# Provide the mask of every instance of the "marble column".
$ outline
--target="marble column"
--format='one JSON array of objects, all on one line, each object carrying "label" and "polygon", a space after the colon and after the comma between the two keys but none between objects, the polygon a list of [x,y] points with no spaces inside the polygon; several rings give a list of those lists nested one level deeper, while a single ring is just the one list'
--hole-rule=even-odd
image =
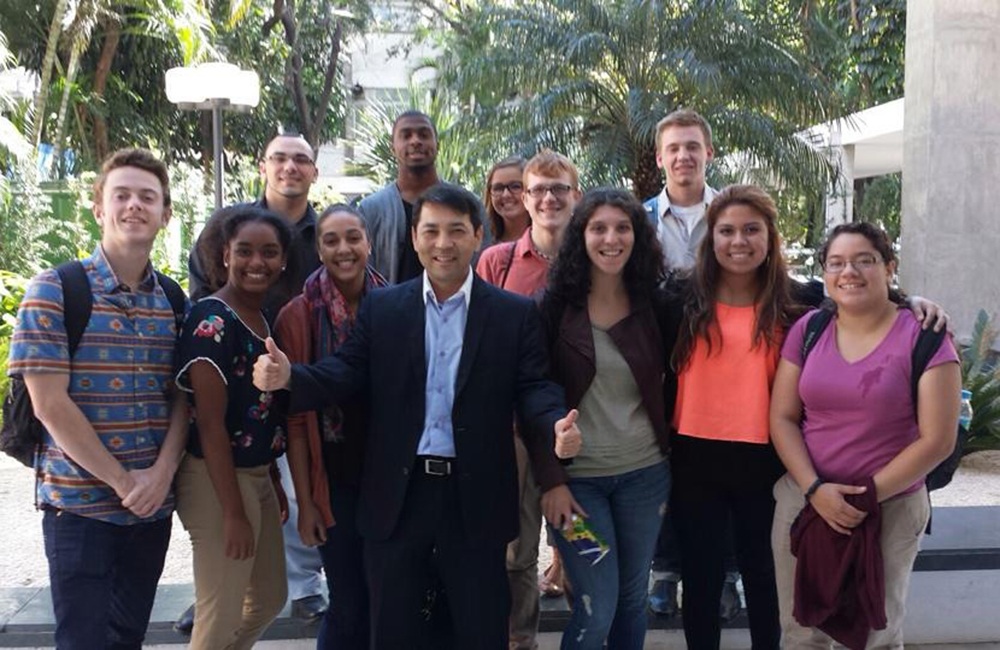
[{"label": "marble column", "polygon": [[901,265],[901,284],[904,290],[940,301],[955,318],[955,329],[960,338],[967,338],[980,307],[995,315],[1000,311],[1000,0],[908,0],[907,5]]}]

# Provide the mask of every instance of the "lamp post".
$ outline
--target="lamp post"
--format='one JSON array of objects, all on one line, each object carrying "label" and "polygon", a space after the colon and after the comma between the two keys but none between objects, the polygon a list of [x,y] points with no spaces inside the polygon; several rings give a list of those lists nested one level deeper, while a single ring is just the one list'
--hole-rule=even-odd
[{"label": "lamp post", "polygon": [[212,114],[215,190],[215,208],[221,208],[223,199],[223,128],[222,111],[227,110],[247,112],[259,103],[260,88],[258,75],[252,71],[242,70],[233,64],[217,62],[188,67],[174,67],[166,72],[166,93],[169,100],[183,110],[210,110]]}]

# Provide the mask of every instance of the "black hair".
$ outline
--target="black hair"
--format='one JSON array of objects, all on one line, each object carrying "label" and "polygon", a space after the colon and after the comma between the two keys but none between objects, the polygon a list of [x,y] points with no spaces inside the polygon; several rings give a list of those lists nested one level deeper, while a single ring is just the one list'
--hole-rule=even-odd
[{"label": "black hair", "polygon": [[[270,211],[252,204],[237,204],[218,209],[211,214],[198,238],[196,252],[206,279],[206,285],[191,295],[195,300],[215,292],[222,288],[228,282],[228,272],[224,265],[223,254],[228,243],[246,223],[253,221],[262,221],[274,227],[283,251],[287,255],[291,242],[291,231],[285,219]],[[287,256],[286,271],[285,276],[291,276],[295,273],[291,268],[295,263],[295,256]]]},{"label": "black hair", "polygon": [[651,298],[656,289],[665,279],[664,258],[652,225],[642,204],[628,191],[617,188],[604,187],[593,189],[585,193],[575,207],[570,221],[563,236],[563,241],[555,262],[550,271],[546,299],[562,306],[569,304],[584,306],[591,287],[591,261],[586,251],[585,236],[586,226],[597,209],[603,206],[612,206],[624,212],[630,219],[634,235],[633,249],[623,271],[623,281],[631,299]]},{"label": "black hair", "polygon": [[827,236],[818,253],[819,265],[824,265],[831,245],[834,239],[843,234],[856,234],[864,236],[873,246],[886,264],[897,260],[887,235],[884,230],[868,222],[854,222],[837,225]]},{"label": "black hair", "polygon": [[222,242],[225,247],[235,238],[245,225],[252,223],[263,223],[272,227],[275,231],[283,254],[287,254],[291,244],[291,231],[285,219],[271,211],[263,208],[252,206],[239,206],[232,208],[232,212],[226,216],[222,229]]},{"label": "black hair", "polygon": [[468,215],[475,232],[483,226],[483,208],[478,198],[471,192],[457,185],[444,182],[440,182],[425,190],[415,203],[413,209],[412,228],[417,228],[423,206],[427,203],[445,206],[461,214]]},{"label": "black hair", "polygon": [[[863,236],[871,243],[882,259],[885,264],[898,263],[894,250],[886,232],[881,228],[869,222],[852,222],[838,225],[830,232],[818,252],[818,260],[821,266],[825,266],[826,259],[833,241],[841,235],[850,234],[855,234]],[[889,286],[889,300],[901,306],[905,306],[906,300],[906,293],[895,287]]]},{"label": "black hair", "polygon": [[391,130],[391,135],[394,135],[399,122],[406,118],[417,117],[426,119],[430,126],[436,140],[438,135],[434,122],[430,116],[420,110],[411,109],[398,114],[393,122]]},{"label": "black hair", "polygon": [[282,132],[275,132],[266,142],[263,150],[261,153],[261,158],[265,158],[267,154],[267,151],[272,143],[279,138],[289,138],[301,140],[306,143],[313,152],[313,158],[316,158],[317,153],[314,147],[309,143],[304,134],[298,132],[293,130]]},{"label": "black hair", "polygon": [[367,223],[362,213],[356,208],[344,203],[337,203],[329,206],[317,217],[315,227],[317,244],[320,239],[321,224],[330,216],[337,213],[347,213],[355,217],[360,221],[362,229],[367,237]]}]

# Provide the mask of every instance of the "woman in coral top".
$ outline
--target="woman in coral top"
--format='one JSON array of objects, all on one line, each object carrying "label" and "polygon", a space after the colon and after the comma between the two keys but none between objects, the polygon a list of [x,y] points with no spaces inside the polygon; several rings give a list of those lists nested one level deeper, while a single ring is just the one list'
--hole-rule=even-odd
[{"label": "woman in coral top", "polygon": [[687,643],[691,649],[718,649],[720,638],[719,601],[724,578],[725,528],[732,522],[738,563],[746,596],[753,649],[779,648],[778,602],[770,544],[770,527],[775,505],[771,490],[782,469],[769,440],[768,413],[771,383],[777,368],[782,335],[795,318],[789,292],[789,281],[776,225],[776,208],[769,195],[754,186],[734,185],[723,190],[706,210],[707,231],[689,280],[681,285],[684,319],[672,360],[678,379],[672,443],[674,484],[671,502],[681,548],[684,591],[682,612]]},{"label": "woman in coral top", "polygon": [[[365,650],[369,647],[368,596],[363,570],[362,540],[355,525],[358,495],[364,452],[365,405],[357,403],[340,407],[334,404],[323,410],[288,417],[288,458],[298,504],[298,531],[304,544],[319,547],[330,592],[330,605],[318,632],[317,649]],[[318,255],[324,264],[307,278],[302,293],[283,308],[275,324],[279,344],[293,363],[310,363],[334,353],[350,334],[361,299],[372,289],[386,285],[385,280],[367,264],[371,249],[363,218],[347,205],[333,205],[322,213],[316,223]]]}]

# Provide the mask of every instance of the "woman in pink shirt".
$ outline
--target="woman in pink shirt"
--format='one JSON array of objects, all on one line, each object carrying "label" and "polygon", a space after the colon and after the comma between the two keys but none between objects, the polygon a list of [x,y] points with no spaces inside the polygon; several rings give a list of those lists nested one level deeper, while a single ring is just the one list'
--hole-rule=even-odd
[{"label": "woman in pink shirt", "polygon": [[845,496],[863,493],[860,483],[873,479],[882,522],[879,540],[884,562],[886,628],[869,632],[867,646],[902,647],[902,627],[907,586],[929,512],[924,476],[950,454],[954,446],[960,401],[961,378],[955,348],[947,337],[919,379],[916,406],[911,395],[911,354],[921,327],[892,286],[897,261],[884,232],[868,223],[851,223],[836,227],[819,253],[827,291],[836,305],[836,316],[817,338],[805,364],[802,357],[803,336],[812,311],[796,323],[786,339],[773,387],[770,422],[772,440],[788,472],[773,489],[777,502],[772,538],[779,593],[784,647],[830,647],[831,639],[817,629],[802,627],[792,616],[796,562],[790,547],[790,528],[807,501],[832,530],[847,536],[864,521],[866,513],[846,502]]}]

